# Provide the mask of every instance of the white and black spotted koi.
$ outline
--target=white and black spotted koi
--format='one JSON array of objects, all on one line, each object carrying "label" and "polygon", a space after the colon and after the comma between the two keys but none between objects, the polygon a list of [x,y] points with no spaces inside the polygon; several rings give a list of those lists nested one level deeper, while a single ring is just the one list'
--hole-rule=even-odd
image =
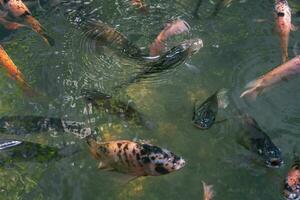
[{"label": "white and black spotted koi", "polygon": [[55,42],[54,39],[47,35],[47,34],[42,26],[39,22],[39,21],[34,18],[31,13],[27,6],[24,4],[22,0],[0,0],[0,4],[9,12],[15,17],[24,19],[32,28],[34,31],[41,35],[45,42],[50,45],[53,46]]},{"label": "white and black spotted koi", "polygon": [[135,142],[127,140],[120,140],[105,142],[97,143],[92,137],[88,137],[87,140],[92,156],[96,159],[100,160],[99,169],[113,170],[119,172],[128,174],[135,177],[144,176],[157,176],[170,173],[178,170],[184,167],[185,162],[182,158],[167,150],[150,144]]},{"label": "white and black spotted koi", "polygon": [[288,173],[286,179],[285,177],[284,188],[283,193],[285,198],[288,200],[299,200],[300,198],[300,159],[299,157],[295,157],[297,158],[294,158],[294,163]]}]

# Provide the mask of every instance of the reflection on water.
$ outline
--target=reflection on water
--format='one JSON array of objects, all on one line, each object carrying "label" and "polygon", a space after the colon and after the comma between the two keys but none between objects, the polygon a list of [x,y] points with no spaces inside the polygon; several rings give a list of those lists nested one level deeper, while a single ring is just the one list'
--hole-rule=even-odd
[{"label": "reflection on water", "polygon": [[[198,0],[165,1],[159,0],[146,0],[147,12],[142,12],[128,0],[96,1],[43,1],[27,1],[34,16],[40,21],[55,40],[55,47],[48,47],[40,37],[29,29],[22,29],[15,31],[4,31],[1,26],[0,39],[1,43],[33,87],[48,97],[39,100],[24,98],[14,82],[1,73],[0,115],[5,116],[32,115],[59,118],[73,121],[86,122],[87,126],[98,131],[102,139],[142,139],[179,153],[186,161],[186,165],[182,170],[165,176],[141,178],[128,183],[126,175],[110,172],[97,170],[97,162],[90,157],[85,141],[69,133],[46,131],[50,134],[14,135],[19,139],[57,147],[70,144],[77,146],[80,152],[59,160],[52,160],[46,163],[19,162],[7,168],[0,168],[0,199],[91,199],[202,199],[202,180],[209,184],[213,184],[216,195],[214,199],[263,199],[281,199],[282,183],[292,161],[293,151],[299,142],[298,128],[300,124],[299,111],[298,107],[300,98],[297,79],[275,87],[263,94],[253,103],[241,100],[239,96],[248,82],[271,70],[281,62],[278,36],[272,32],[273,26],[272,22],[256,23],[257,19],[273,20],[273,1],[233,1],[219,9],[217,15],[212,16],[219,1],[202,1],[195,18],[195,10]],[[116,53],[108,48],[95,48],[95,41],[87,36],[87,32],[82,27],[84,21],[91,18],[101,20],[121,33],[131,42],[147,54],[150,45],[168,22],[178,18],[187,21],[191,27],[190,34],[167,42],[173,46],[184,39],[201,38],[204,44],[203,48],[175,70],[115,91],[116,98],[126,102],[133,102],[138,112],[143,114],[156,125],[150,129],[130,123],[119,117],[101,110],[91,109],[84,100],[81,93],[82,89],[94,89],[110,95],[114,88],[142,69],[143,65],[135,60]],[[278,169],[269,169],[249,151],[238,144],[236,136],[244,131],[236,122],[235,106],[245,109],[258,123],[281,150],[285,165]],[[227,109],[219,110],[216,121],[227,120],[217,124],[207,130],[196,129],[192,124],[192,117],[195,100],[203,102],[216,91],[226,87],[231,101]],[[291,32],[289,54],[293,57],[293,47],[298,40],[299,32]],[[297,12],[300,7],[296,0],[290,0],[290,6]],[[293,16],[293,24],[299,24],[300,18]],[[1,133],[1,138],[8,138],[7,135]]]}]

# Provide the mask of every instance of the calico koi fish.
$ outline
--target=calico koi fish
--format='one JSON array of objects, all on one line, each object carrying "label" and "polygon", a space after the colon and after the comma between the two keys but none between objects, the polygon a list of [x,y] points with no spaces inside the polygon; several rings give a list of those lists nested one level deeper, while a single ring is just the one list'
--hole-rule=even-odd
[{"label": "calico koi fish", "polygon": [[47,35],[44,29],[40,23],[39,22],[39,21],[34,18],[31,13],[27,6],[24,4],[22,0],[0,0],[0,4],[15,17],[18,18],[23,18],[32,28],[36,33],[40,34],[46,43],[52,46],[54,45],[55,41],[51,37]]},{"label": "calico koi fish", "polygon": [[97,143],[96,140],[91,137],[88,137],[87,140],[92,156],[96,159],[100,160],[98,168],[101,169],[112,170],[128,174],[134,177],[145,176],[157,176],[167,174],[178,170],[184,167],[185,162],[182,158],[167,150],[154,145],[126,140],[118,140],[114,141],[104,142]]},{"label": "calico koi fish", "polygon": [[284,187],[284,195],[286,199],[291,200],[299,200],[300,198],[300,160],[298,159],[297,158],[294,162],[294,163],[289,171],[285,180]]},{"label": "calico koi fish", "polygon": [[168,24],[165,27],[159,34],[156,38],[154,42],[150,45],[149,50],[150,48],[150,56],[156,56],[161,54],[165,49],[165,44],[166,40],[174,35],[178,35],[182,33],[187,32],[190,30],[190,26],[189,25],[186,21],[178,19]]}]

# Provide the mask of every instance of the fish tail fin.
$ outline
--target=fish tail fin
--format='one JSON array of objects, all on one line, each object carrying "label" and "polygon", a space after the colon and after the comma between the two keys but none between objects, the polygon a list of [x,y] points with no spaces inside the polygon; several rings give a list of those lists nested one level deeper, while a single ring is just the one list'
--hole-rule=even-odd
[{"label": "fish tail fin", "polygon": [[218,105],[218,107],[223,109],[227,108],[227,107],[229,103],[229,99],[227,94],[228,92],[228,90],[224,88],[220,89],[217,93]]},{"label": "fish tail fin", "polygon": [[31,97],[36,95],[37,94],[33,89],[28,83],[25,79],[22,73],[20,73],[14,76],[10,76],[12,75],[9,76],[13,79],[16,80],[17,84],[22,88],[22,90],[26,96],[27,96]]},{"label": "fish tail fin", "polygon": [[207,185],[203,180],[202,182],[203,186],[204,198],[202,199],[207,200],[211,200],[215,194],[214,193],[213,188],[212,190],[213,186],[211,185]]},{"label": "fish tail fin", "polygon": [[33,16],[29,15],[27,15],[25,19],[27,23],[31,25],[32,29],[36,32],[41,35],[41,36],[48,45],[53,46],[54,46],[55,42],[55,40],[48,35],[47,34],[45,31],[45,30],[39,22],[39,21],[34,18]]},{"label": "fish tail fin", "polygon": [[260,89],[258,80],[254,80],[250,82],[246,85],[247,90],[243,92],[240,96],[240,98],[242,98],[246,97],[250,99],[251,100],[256,100],[257,96],[261,93],[262,90]]}]

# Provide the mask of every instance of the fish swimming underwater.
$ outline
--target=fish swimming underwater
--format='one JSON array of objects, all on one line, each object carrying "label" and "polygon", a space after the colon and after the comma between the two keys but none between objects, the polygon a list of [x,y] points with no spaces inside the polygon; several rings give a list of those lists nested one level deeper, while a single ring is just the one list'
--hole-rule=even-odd
[{"label": "fish swimming underwater", "polygon": [[99,110],[101,109],[108,113],[112,115],[116,115],[125,120],[129,122],[131,122],[138,125],[141,125],[150,129],[152,129],[153,124],[145,118],[145,116],[137,110],[132,102],[124,102],[118,99],[111,96],[95,90],[82,90],[82,94],[85,100],[89,103],[90,103],[94,106]]},{"label": "fish swimming underwater", "polygon": [[154,42],[150,45],[149,50],[150,48],[150,56],[156,56],[161,54],[165,49],[165,42],[166,42],[168,38],[172,37],[173,35],[177,35],[182,33],[187,32],[190,30],[190,26],[189,25],[186,21],[178,19],[168,24],[165,27],[159,34],[156,38]]},{"label": "fish swimming underwater", "polygon": [[32,116],[28,115],[26,116],[4,116],[0,118],[0,133],[11,134],[21,135],[28,134],[32,134],[46,132],[50,131],[55,132],[59,132],[70,133],[80,137],[84,137],[92,133],[90,128],[86,128],[84,122],[79,122],[63,120],[59,118],[55,118],[38,116]]},{"label": "fish swimming underwater", "polygon": [[140,10],[144,12],[146,12],[147,11],[146,6],[143,2],[143,0],[131,0],[131,4],[134,6],[135,6]]},{"label": "fish swimming underwater", "polygon": [[212,190],[213,186],[212,185],[208,185],[204,182],[202,180],[203,188],[204,195],[203,196],[203,200],[211,200],[214,196],[215,195],[213,189]]},{"label": "fish swimming underwater", "polygon": [[195,103],[193,116],[192,121],[193,125],[198,128],[203,129],[209,129],[215,122],[215,121],[218,111],[219,108],[226,108],[228,104],[228,100],[226,95],[227,91],[223,89],[216,92],[203,102],[197,101]]},{"label": "fish swimming underwater", "polygon": [[8,12],[1,12],[0,10],[0,24],[4,26],[4,28],[10,30],[14,30],[25,27],[25,25],[15,22],[10,21],[6,19],[7,13]]},{"label": "fish swimming underwater", "polygon": [[245,129],[245,134],[241,137],[239,143],[247,149],[255,153],[256,154],[263,160],[267,167],[271,167],[276,168],[280,167],[283,163],[281,152],[279,148],[277,148],[268,135],[261,129],[256,121],[249,115],[245,113],[241,115],[241,122],[242,126],[244,131]]},{"label": "fish swimming underwater", "polygon": [[285,63],[287,60],[288,62],[288,47],[289,35],[291,30],[296,30],[295,26],[292,25],[291,20],[291,10],[288,4],[288,1],[286,0],[276,0],[275,3],[275,12],[274,14],[276,27],[280,38],[280,43],[282,54],[282,63]]},{"label": "fish swimming underwater", "polygon": [[32,96],[34,93],[33,89],[31,87],[26,81],[23,74],[19,71],[17,67],[13,62],[1,45],[0,46],[0,67],[2,66],[6,70],[9,77],[15,80],[20,87],[21,87],[25,94]]},{"label": "fish swimming underwater", "polygon": [[217,3],[213,12],[212,15],[214,17],[218,15],[221,9],[229,6],[233,0],[219,0]]},{"label": "fish swimming underwater", "polygon": [[71,154],[75,153],[76,149],[65,151],[65,150],[52,147],[49,146],[31,142],[12,139],[0,139],[0,166],[3,166],[17,162],[29,161],[32,162],[41,162],[39,163],[47,162],[51,160],[57,160],[67,156],[67,154],[71,153]]},{"label": "fish swimming underwater", "polygon": [[24,19],[32,28],[32,29],[42,37],[46,43],[52,46],[56,43],[54,42],[56,41],[46,34],[45,30],[39,22],[39,21],[34,18],[31,13],[27,6],[26,6],[22,0],[0,0],[0,4],[2,5],[4,9],[11,13],[14,17]]},{"label": "fish swimming underwater", "polygon": [[185,166],[185,162],[182,158],[167,150],[150,144],[135,142],[127,140],[119,140],[106,142],[102,142],[98,143],[90,137],[88,137],[87,140],[92,156],[96,159],[100,161],[98,168],[100,169],[111,170],[123,173],[130,175],[134,177],[147,176],[157,176],[167,174],[179,170]]},{"label": "fish swimming underwater", "polygon": [[298,158],[297,157],[294,161],[294,163],[288,173],[284,183],[284,189],[283,194],[284,192],[284,197],[289,200],[299,200],[300,198],[300,159]]},{"label": "fish swimming underwater", "polygon": [[263,92],[265,90],[283,81],[286,81],[296,75],[300,73],[300,56],[296,56],[296,57],[292,59],[287,62],[280,65],[264,75],[255,80],[250,82],[246,85],[247,90],[243,92],[240,96],[241,98],[243,97],[247,97],[252,100],[255,100],[257,96]]},{"label": "fish swimming underwater", "polygon": [[119,32],[114,28],[103,22],[98,20],[86,20],[88,21],[83,21],[81,24],[82,30],[83,28],[85,32],[85,36],[91,39],[95,44],[95,48],[97,49],[104,46],[107,46],[112,49],[129,58],[140,60],[143,55],[141,49],[140,49],[128,40],[123,34]]}]

